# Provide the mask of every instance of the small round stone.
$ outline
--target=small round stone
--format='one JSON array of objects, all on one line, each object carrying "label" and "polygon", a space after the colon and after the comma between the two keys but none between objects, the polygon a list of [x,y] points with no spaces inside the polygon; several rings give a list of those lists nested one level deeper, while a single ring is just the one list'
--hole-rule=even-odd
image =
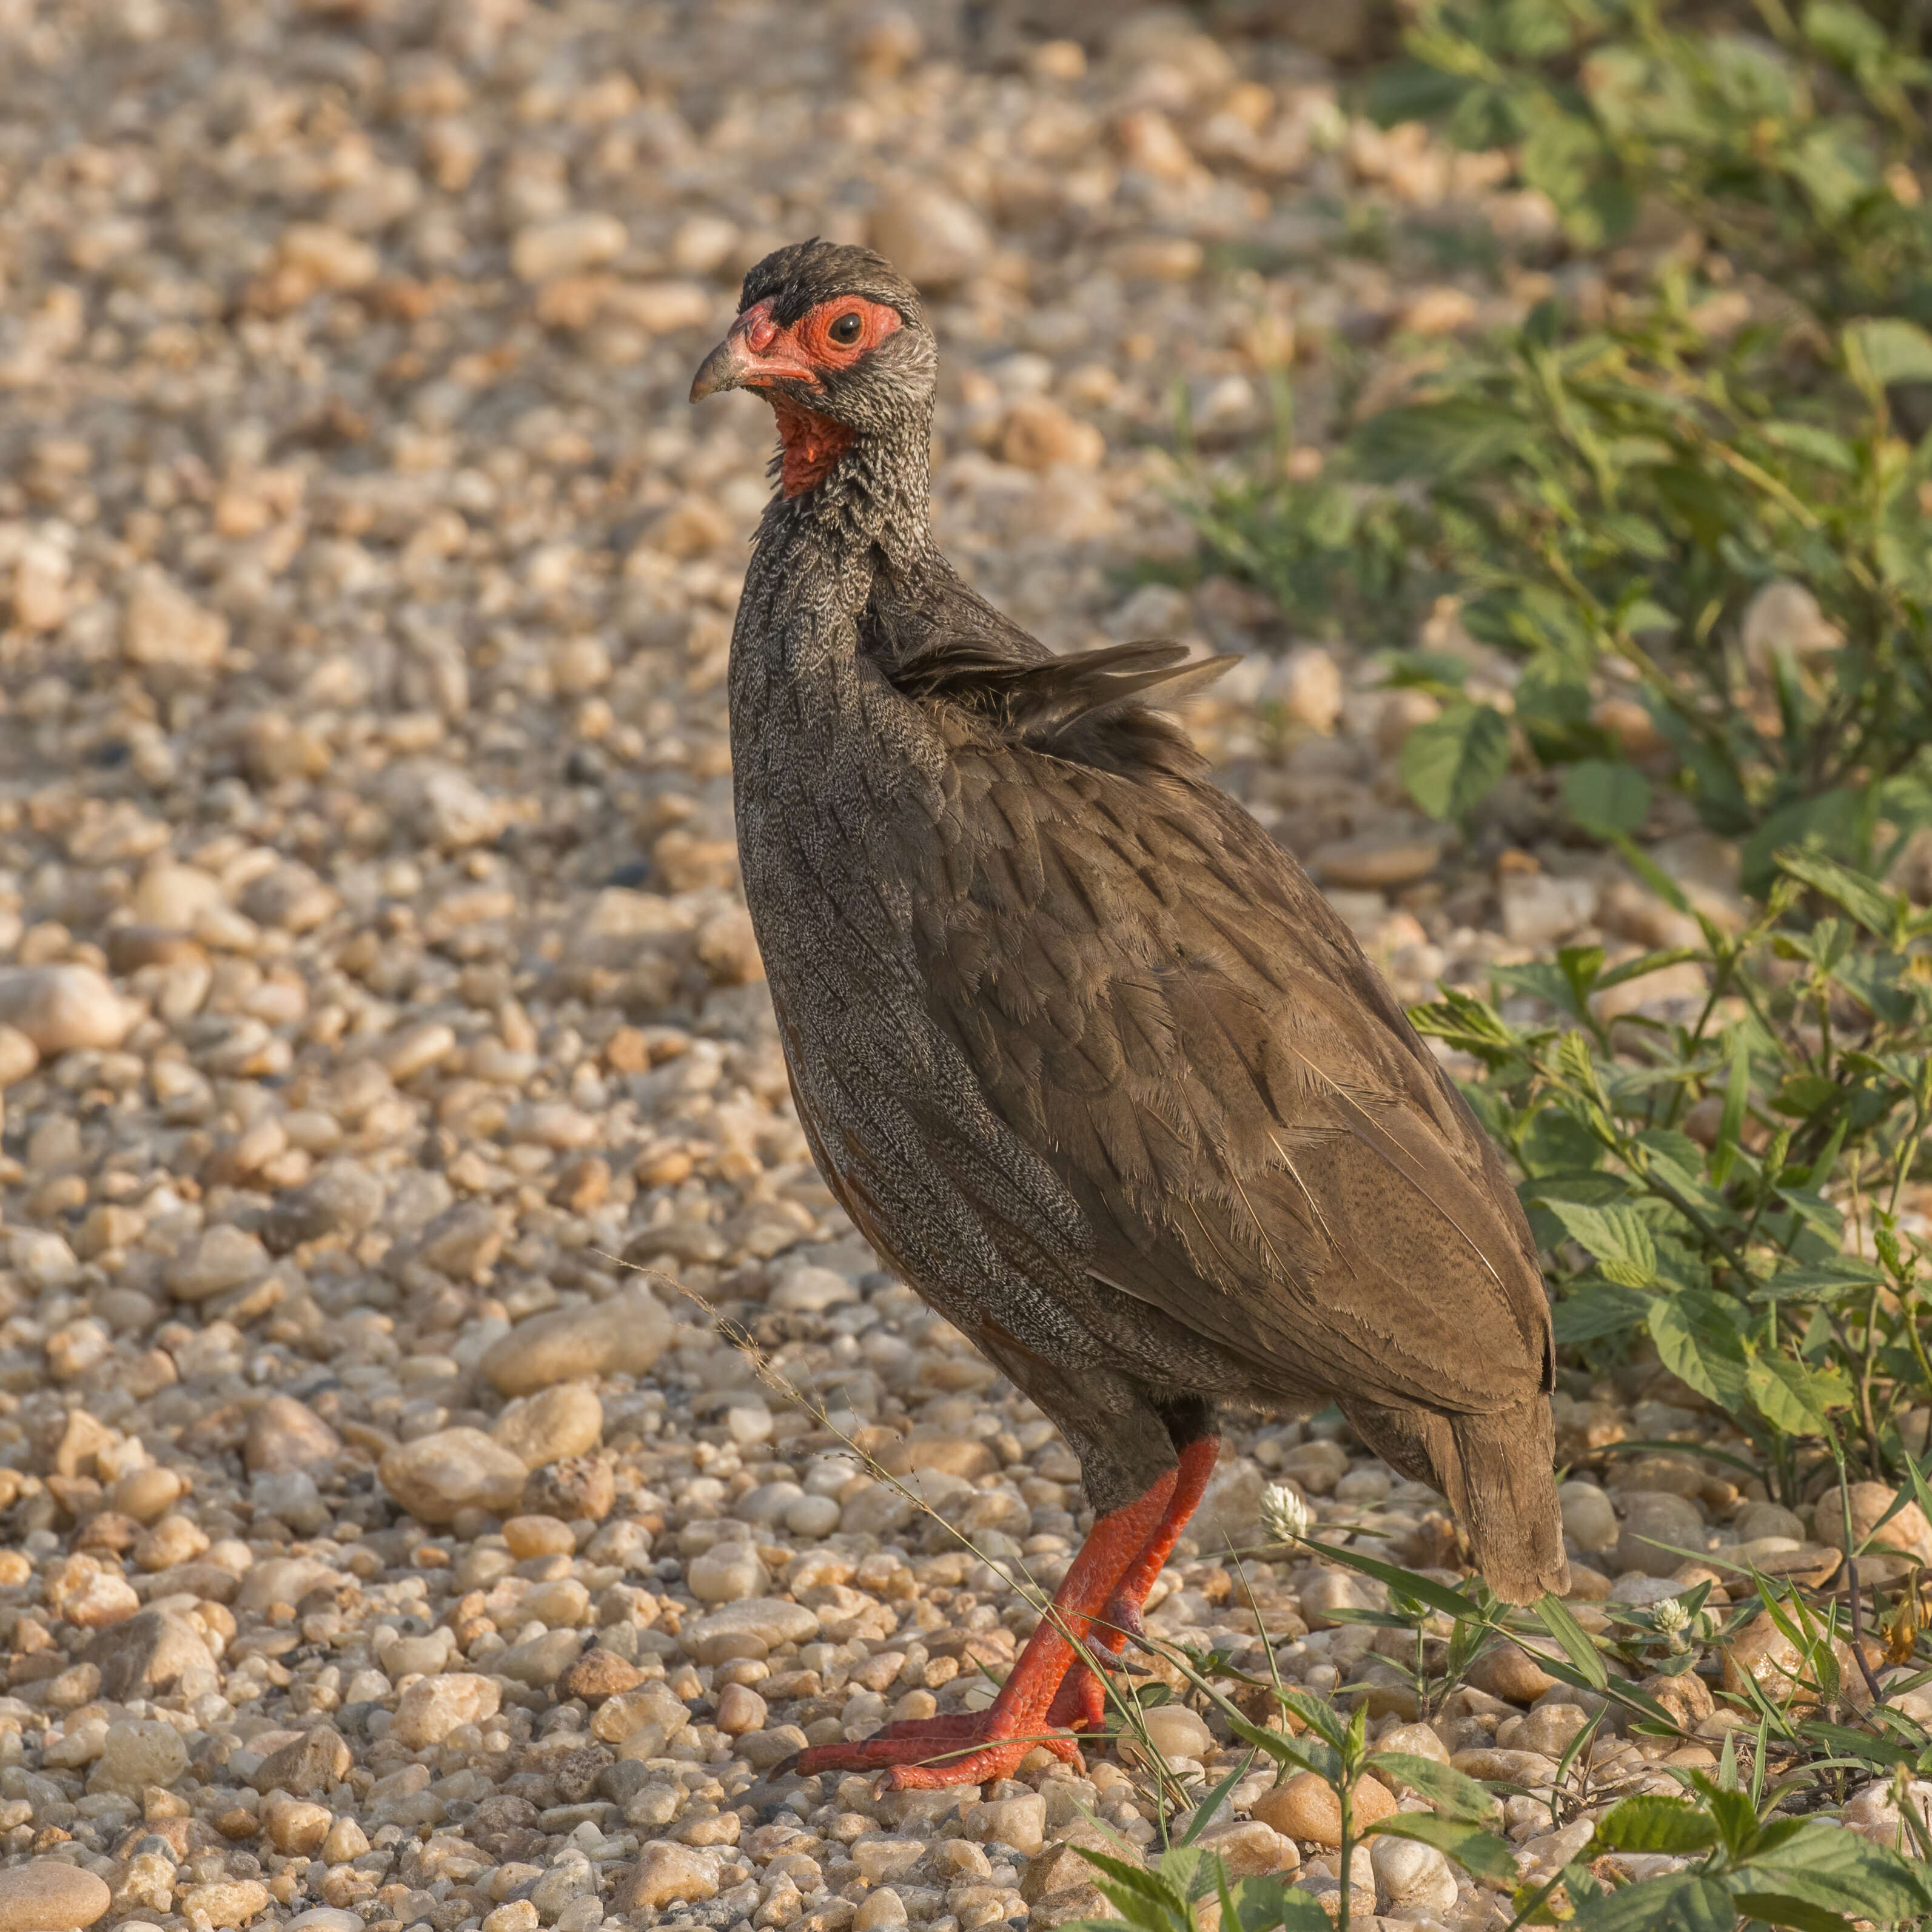
[{"label": "small round stone", "polygon": [[1411,1840],[1379,1834],[1371,1841],[1371,1858],[1380,1900],[1390,1910],[1409,1917],[1421,1913],[1444,1915],[1455,1909],[1459,1892],[1454,1871],[1442,1851]]},{"label": "small round stone", "polygon": [[718,1697],[715,1720],[718,1730],[730,1736],[763,1729],[768,1714],[766,1700],[748,1686],[737,1684],[728,1684]]},{"label": "small round stone", "polygon": [[732,1541],[716,1545],[710,1550],[692,1558],[687,1567],[686,1581],[693,1594],[702,1602],[714,1604],[732,1603],[754,1597],[767,1586],[767,1574],[755,1550],[747,1542]]},{"label": "small round stone", "polygon": [[671,1339],[674,1327],[667,1309],[647,1288],[627,1291],[592,1308],[560,1311],[532,1317],[493,1346],[483,1358],[481,1371],[500,1394],[520,1396],[562,1382],[613,1374],[647,1374]]},{"label": "small round stone", "polygon": [[818,1495],[803,1495],[788,1505],[782,1518],[785,1528],[794,1535],[806,1540],[816,1540],[832,1534],[838,1527],[841,1513],[839,1505],[832,1497]]},{"label": "small round stone", "polygon": [[273,1394],[263,1401],[251,1414],[244,1445],[244,1465],[251,1474],[294,1472],[332,1463],[343,1452],[344,1443],[334,1430],[304,1404],[286,1395]]},{"label": "small round stone", "polygon": [[398,1702],[390,1736],[400,1744],[412,1750],[440,1743],[460,1726],[478,1723],[496,1714],[500,1706],[500,1690],[493,1678],[472,1672],[453,1672],[424,1678],[404,1691]]},{"label": "small round stone", "polygon": [[101,1757],[98,1760],[90,1780],[91,1785],[138,1798],[150,1785],[166,1789],[174,1785],[188,1770],[188,1754],[179,1730],[174,1725],[160,1720],[123,1720],[109,1725]]},{"label": "small round stone", "polygon": [[1163,1760],[1170,1763],[1182,1760],[1201,1760],[1212,1748],[1212,1737],[1206,1723],[1196,1712],[1180,1704],[1166,1704],[1145,1711],[1142,1718],[1149,1741]]},{"label": "small round stone", "polygon": [[[1301,1772],[1262,1795],[1250,1808],[1252,1814],[1286,1838],[1326,1848],[1340,1848],[1341,1812],[1336,1793],[1326,1781],[1313,1772]],[[1354,1788],[1352,1807],[1352,1822],[1357,1831],[1396,1810],[1396,1801],[1385,1787],[1366,1777]]]},{"label": "small round stone", "polygon": [[1621,1532],[1610,1497],[1598,1484],[1573,1480],[1560,1485],[1558,1493],[1565,1535],[1580,1550],[1596,1554],[1616,1547]]},{"label": "small round stone", "polygon": [[[661,1841],[645,1845],[632,1873],[620,1883],[616,1903],[620,1914],[655,1912],[674,1903],[696,1903],[716,1897],[718,1888],[712,1861],[700,1851],[682,1844]],[[0,1932],[9,1932],[9,1928],[0,1925]]]},{"label": "small round stone", "polygon": [[491,1432],[495,1441],[517,1456],[527,1472],[564,1459],[581,1456],[596,1447],[602,1435],[604,1415],[601,1400],[587,1382],[577,1382],[548,1389],[512,1402],[500,1417]]},{"label": "small round stone", "polygon": [[500,1515],[514,1509],[520,1500],[528,1466],[520,1456],[478,1430],[465,1426],[435,1432],[388,1451],[380,1466],[380,1480],[396,1502],[420,1521],[433,1525],[449,1523],[462,1510],[477,1508]]},{"label": "small round stone", "polygon": [[106,978],[92,968],[74,964],[0,969],[0,1021],[22,1034],[40,1056],[50,1057],[73,1050],[107,1050],[118,1047],[134,1024],[138,1010],[122,998]]},{"label": "small round stone", "polygon": [[[634,1689],[644,1682],[644,1674],[635,1665],[604,1648],[594,1648],[581,1654],[560,1676],[556,1684],[560,1699],[580,1699],[592,1704]],[[724,1727],[722,1701],[719,1728]]]},{"label": "small round stone", "polygon": [[519,1560],[554,1555],[571,1556],[575,1550],[575,1538],[568,1523],[548,1514],[530,1514],[510,1516],[503,1524],[502,1534],[512,1555]]},{"label": "small round stone", "polygon": [[112,1903],[109,1886],[94,1874],[66,1864],[41,1860],[27,1865],[0,1870],[0,1932],[75,1932],[99,1919]]}]

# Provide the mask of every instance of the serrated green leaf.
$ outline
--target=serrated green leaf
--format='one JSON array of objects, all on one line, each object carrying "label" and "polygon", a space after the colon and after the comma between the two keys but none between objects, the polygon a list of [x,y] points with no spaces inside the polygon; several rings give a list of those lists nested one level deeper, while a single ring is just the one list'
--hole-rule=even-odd
[{"label": "serrated green leaf", "polygon": [[1619,1204],[1594,1207],[1552,1200],[1546,1204],[1567,1232],[1600,1264],[1614,1265],[1619,1269],[1618,1286],[1641,1287],[1657,1280],[1657,1250],[1649,1229],[1633,1208]]},{"label": "serrated green leaf", "polygon": [[1932,1900],[1923,1872],[1916,1863],[1838,1826],[1811,1822],[1768,1850],[1755,1852],[1735,1875],[1736,1882],[1754,1889],[1773,1890],[1881,1922],[1911,1918],[1927,1910]]},{"label": "serrated green leaf", "polygon": [[1651,1295],[1645,1292],[1587,1278],[1577,1283],[1552,1307],[1552,1317],[1555,1339],[1560,1346],[1568,1346],[1612,1336],[1633,1334],[1644,1326]]},{"label": "serrated green leaf", "polygon": [[1790,1932],[1849,1932],[1850,1923],[1841,1914],[1784,1894],[1736,1890],[1732,1894],[1734,1904],[1753,1917],[1770,1926],[1790,1928]]},{"label": "serrated green leaf", "polygon": [[1569,1924],[1577,1932],[1736,1932],[1736,1917],[1727,1892],[1714,1880],[1693,1871],[1637,1882],[1580,1904]]},{"label": "serrated green leaf", "polygon": [[1838,1386],[1799,1363],[1780,1355],[1752,1360],[1747,1372],[1747,1388],[1752,1400],[1774,1427],[1791,1436],[1822,1433],[1828,1425],[1828,1410]]},{"label": "serrated green leaf", "polygon": [[1654,1298],[1647,1311],[1647,1328],[1666,1366],[1698,1392],[1735,1414],[1750,1400],[1747,1356],[1732,1312],[1735,1304],[1702,1290],[1687,1289],[1676,1294]]},{"label": "serrated green leaf", "polygon": [[1172,1846],[1158,1858],[1154,1865],[1161,1879],[1183,1898],[1192,1902],[1216,1889],[1223,1874],[1221,1859],[1198,1845],[1184,1844]]},{"label": "serrated green leaf", "polygon": [[[1226,1902],[1232,1909],[1232,1924],[1238,1932],[1269,1932],[1278,1927],[1284,1932],[1330,1932],[1332,1923],[1315,1897],[1276,1878],[1251,1876],[1233,1880],[1226,1886]],[[1224,1907],[1223,1928],[1230,1924]]]},{"label": "serrated green leaf", "polygon": [[1188,1902],[1178,1889],[1160,1874],[1084,1846],[1075,1846],[1081,1856],[1098,1869],[1097,1888],[1115,1906],[1127,1924],[1143,1928],[1143,1932],[1184,1932],[1191,1921]]},{"label": "serrated green leaf", "polygon": [[1410,795],[1432,818],[1457,821],[1466,817],[1507,774],[1510,755],[1508,721],[1491,705],[1477,704],[1451,705],[1438,717],[1414,728],[1403,742],[1399,759],[1400,773]]},{"label": "serrated green leaf", "polygon": [[1597,1821],[1594,1842],[1602,1850],[1686,1855],[1709,1849],[1718,1843],[1720,1834],[1716,1821],[1694,1802],[1658,1794],[1640,1794],[1622,1800]]}]

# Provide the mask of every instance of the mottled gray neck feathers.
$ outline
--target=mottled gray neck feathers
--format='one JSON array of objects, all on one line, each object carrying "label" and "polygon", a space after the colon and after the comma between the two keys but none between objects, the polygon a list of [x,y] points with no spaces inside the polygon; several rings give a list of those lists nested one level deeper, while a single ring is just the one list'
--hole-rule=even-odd
[{"label": "mottled gray neck feathers", "polygon": [[772,538],[788,550],[796,538],[822,550],[828,560],[854,560],[873,550],[895,572],[909,572],[930,549],[929,467],[932,406],[929,398],[884,432],[859,434],[832,464],[822,483],[794,496],[777,496],[769,504],[760,525],[752,569],[755,574]]}]

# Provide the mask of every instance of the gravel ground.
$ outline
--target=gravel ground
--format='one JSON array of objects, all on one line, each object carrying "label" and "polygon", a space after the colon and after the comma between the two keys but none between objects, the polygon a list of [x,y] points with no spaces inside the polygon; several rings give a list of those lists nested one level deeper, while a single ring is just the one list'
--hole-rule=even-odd
[{"label": "gravel ground", "polygon": [[[1035,1612],[1010,1577],[1051,1584],[1084,1527],[1075,1462],[1049,1426],[873,1259],[810,1166],[735,881],[722,674],[745,539],[766,493],[770,420],[741,398],[693,415],[682,400],[737,277],[769,247],[813,232],[871,238],[931,291],[947,356],[936,483],[944,541],[988,592],[1054,644],[1168,632],[1250,654],[1197,719],[1225,778],[1311,857],[1405,992],[1594,933],[1614,946],[1658,938],[1664,911],[1550,842],[1527,788],[1484,850],[1449,850],[1406,811],[1388,762],[1418,712],[1345,650],[1282,637],[1248,592],[1141,583],[1192,552],[1176,502],[1176,392],[1210,463],[1264,424],[1268,371],[1292,363],[1302,408],[1292,461],[1317,467],[1338,388],[1326,345],[1365,344],[1396,371],[1456,329],[1521,310],[1549,278],[1518,262],[1549,231],[1489,158],[1349,122],[1320,62],[1262,38],[1217,44],[1131,8],[1083,50],[996,10],[963,43],[949,10],[519,1],[0,4],[0,1932],[76,1926],[586,1932],[610,1920],[872,1932],[1055,1924],[1096,1907],[1068,1834],[1155,1839],[1156,1791],[1146,1769],[1098,1750],[1084,1780],[1036,1754],[1020,1782],[876,1800],[864,1780],[770,1776],[806,1742],[986,1699]],[[1423,1564],[1454,1561],[1439,1504],[1390,1477],[1337,1424],[1247,1430],[1173,1568],[1154,1628],[1319,1691],[1362,1682],[1393,1743],[1536,1790],[1583,1718],[1574,1696],[1514,1651],[1482,1664],[1432,1726],[1360,1627],[1328,1611],[1366,1600],[1358,1584],[1297,1559],[1222,1564],[1257,1538],[1264,1484],[1303,1492],[1329,1532]],[[1690,1576],[1658,1542],[1834,1563],[1808,1527],[1691,1450],[1612,1464],[1568,1492],[1580,1614],[1670,1594]],[[1210,1828],[1236,1870],[1281,1870],[1334,1900],[1334,1828],[1316,1796],[1256,1773]],[[1558,1399],[1565,1456],[1713,1429],[1679,1384],[1572,1387]],[[1355,1873],[1358,1901],[1396,1920],[1476,1928],[1498,1918],[1436,1853],[1391,1843]],[[1670,1788],[1660,1764],[1712,1762],[1724,1720],[1682,1679],[1691,1741],[1594,1746],[1595,1789]],[[1495,240],[1499,268],[1445,274],[1426,248],[1349,251],[1362,226],[1430,215]],[[1149,1719],[1152,1742],[1197,1795],[1239,1760],[1178,1701]],[[759,1379],[680,1283],[748,1328],[812,1408]],[[1687,832],[1659,849],[1714,906],[1729,903],[1724,856]],[[1508,1802],[1533,1876],[1574,1847],[1535,1798]]]}]

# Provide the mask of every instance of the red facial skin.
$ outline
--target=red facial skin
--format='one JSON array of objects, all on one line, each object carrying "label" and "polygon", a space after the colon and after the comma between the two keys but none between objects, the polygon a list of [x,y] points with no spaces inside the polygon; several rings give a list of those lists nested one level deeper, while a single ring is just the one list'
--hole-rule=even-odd
[{"label": "red facial skin", "polygon": [[[770,301],[759,303],[741,316],[732,329],[748,364],[740,386],[761,390],[781,379],[822,386],[823,376],[847,370],[902,325],[896,309],[856,296],[845,296],[822,303],[789,327],[781,328],[772,320]],[[817,486],[854,438],[850,427],[812,410],[788,394],[770,394],[783,450],[780,481],[784,495],[792,497]],[[848,314],[860,318],[860,332],[850,344],[836,341],[830,332],[834,324]]]}]

